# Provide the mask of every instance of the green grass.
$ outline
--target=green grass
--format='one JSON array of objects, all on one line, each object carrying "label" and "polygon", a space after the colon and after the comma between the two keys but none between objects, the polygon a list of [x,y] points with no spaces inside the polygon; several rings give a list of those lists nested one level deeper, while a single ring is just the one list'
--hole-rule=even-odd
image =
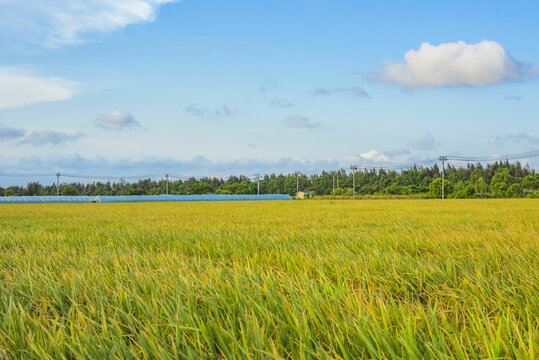
[{"label": "green grass", "polygon": [[397,358],[414,359],[539,358],[539,200],[523,199],[515,200],[474,200],[320,201],[134,204],[0,205],[0,358],[43,359],[99,358],[220,359],[318,359]]}]

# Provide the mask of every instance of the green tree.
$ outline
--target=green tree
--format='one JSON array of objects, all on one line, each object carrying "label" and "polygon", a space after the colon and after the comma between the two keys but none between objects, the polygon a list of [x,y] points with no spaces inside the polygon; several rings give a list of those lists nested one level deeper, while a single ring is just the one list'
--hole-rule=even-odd
[{"label": "green tree", "polygon": [[508,187],[506,183],[504,182],[498,181],[493,185],[491,186],[493,195],[498,198],[502,198],[506,196],[506,194]]},{"label": "green tree", "polygon": [[492,178],[490,183],[492,187],[499,183],[503,183],[507,186],[511,185],[511,184],[515,183],[515,179],[510,173],[508,168],[502,167],[504,168],[499,168],[497,169],[495,174]]},{"label": "green tree", "polygon": [[5,195],[4,196],[6,197],[15,196],[15,195],[12,189],[8,189],[5,191]]},{"label": "green tree", "polygon": [[191,194],[198,195],[213,193],[213,189],[209,184],[205,183],[195,183],[191,188]]},{"label": "green tree", "polygon": [[440,198],[442,194],[441,188],[442,190],[442,179],[440,178],[436,178],[438,179],[434,179],[429,185],[429,195],[435,198]]},{"label": "green tree", "polygon": [[511,198],[523,197],[523,190],[521,185],[516,183],[509,186],[506,192],[506,197]]},{"label": "green tree", "polygon": [[62,190],[62,196],[78,196],[79,194],[78,192],[73,186],[69,185]]},{"label": "green tree", "polygon": [[475,194],[479,196],[484,196],[487,192],[487,186],[483,178],[484,177],[479,177],[475,182],[474,184]]},{"label": "green tree", "polygon": [[539,189],[539,174],[533,174],[535,175],[530,175],[526,176],[522,183],[522,187],[527,190],[535,190]]},{"label": "green tree", "polygon": [[[435,198],[441,198],[442,196],[442,179],[440,178],[435,178],[429,185],[429,195]],[[445,180],[445,189],[444,187],[445,192],[444,192],[446,197],[447,196],[452,192],[453,186],[452,184],[449,180]]]}]

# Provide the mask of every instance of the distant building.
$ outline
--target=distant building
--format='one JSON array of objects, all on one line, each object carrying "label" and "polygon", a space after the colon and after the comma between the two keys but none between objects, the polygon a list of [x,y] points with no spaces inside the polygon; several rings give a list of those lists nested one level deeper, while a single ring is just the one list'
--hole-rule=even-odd
[{"label": "distant building", "polygon": [[313,194],[313,192],[311,191],[299,191],[296,195],[296,199],[302,200],[305,199],[311,199]]}]

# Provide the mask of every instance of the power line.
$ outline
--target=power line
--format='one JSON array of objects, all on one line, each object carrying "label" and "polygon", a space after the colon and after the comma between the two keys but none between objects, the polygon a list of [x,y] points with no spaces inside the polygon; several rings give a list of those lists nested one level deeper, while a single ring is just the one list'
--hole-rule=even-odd
[{"label": "power line", "polygon": [[[535,157],[539,157],[539,150],[536,150],[527,152],[514,154],[483,156],[467,156],[449,155],[445,156],[446,161],[471,162],[488,162],[508,160],[515,160]],[[167,179],[167,174],[127,175],[93,175],[70,173],[60,173],[61,177],[98,180],[142,179],[161,178]],[[432,158],[395,166],[381,166],[356,164],[357,170],[362,169],[396,171],[431,165],[438,162],[440,158]],[[16,177],[20,178],[29,177],[58,177],[58,173],[41,173],[37,172],[29,173],[17,173],[8,172],[4,173],[0,173],[0,177]],[[179,180],[190,179],[215,178],[223,180],[223,177],[197,177],[174,174],[168,174],[168,178],[179,179]],[[320,173],[308,173],[297,171],[293,173],[298,179],[300,175],[305,176],[320,176]],[[299,190],[299,178],[297,186]],[[338,170],[333,171],[338,173]]]}]

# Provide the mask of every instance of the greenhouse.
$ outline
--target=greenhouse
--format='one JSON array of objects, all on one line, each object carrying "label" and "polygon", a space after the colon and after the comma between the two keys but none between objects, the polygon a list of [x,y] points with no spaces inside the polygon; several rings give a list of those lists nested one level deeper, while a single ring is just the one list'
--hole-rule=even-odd
[{"label": "greenhouse", "polygon": [[129,196],[38,196],[22,196],[0,197],[0,204],[29,203],[114,203],[137,202],[176,202],[199,201],[246,201],[279,200],[291,200],[292,198],[288,195],[271,194],[265,195],[221,195],[208,194],[204,195],[151,195]]}]

